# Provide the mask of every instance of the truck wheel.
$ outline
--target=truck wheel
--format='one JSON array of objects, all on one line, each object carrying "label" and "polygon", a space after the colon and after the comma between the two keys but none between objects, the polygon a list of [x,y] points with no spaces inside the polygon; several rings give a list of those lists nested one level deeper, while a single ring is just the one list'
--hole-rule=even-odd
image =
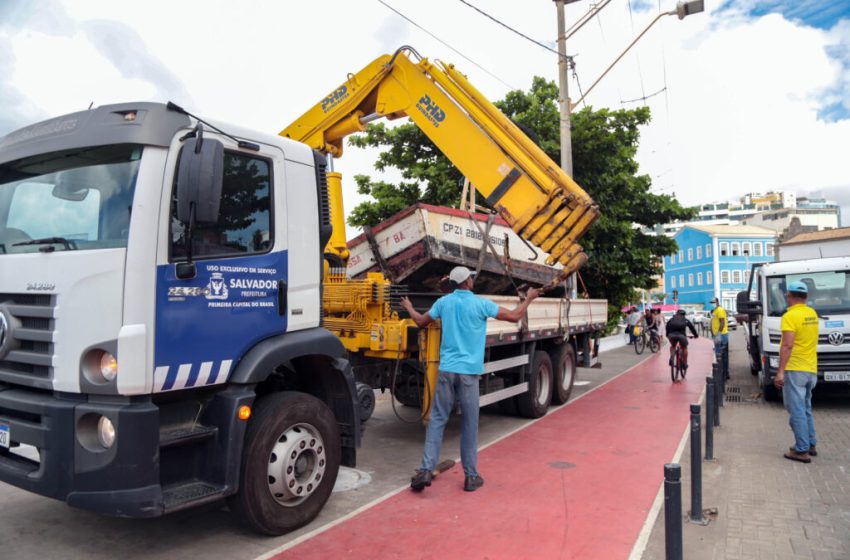
[{"label": "truck wheel", "polygon": [[552,363],[548,353],[541,351],[534,352],[531,373],[528,379],[528,391],[516,396],[516,402],[519,415],[528,418],[538,418],[545,415],[552,399],[553,371]]},{"label": "truck wheel", "polygon": [[360,422],[364,422],[370,418],[374,411],[376,403],[374,391],[372,387],[365,383],[360,382],[356,382],[357,397],[359,405]]},{"label": "truck wheel", "polygon": [[239,492],[228,501],[231,509],[254,529],[267,535],[281,535],[307,524],[317,516],[331,494],[338,472],[341,456],[339,432],[334,415],[324,403],[311,395],[295,392],[282,392],[269,395],[258,401],[247,429],[241,464]]},{"label": "truck wheel", "polygon": [[552,402],[556,404],[563,404],[568,401],[572,390],[576,375],[576,361],[574,349],[567,341],[555,349],[550,355],[551,359],[554,364],[554,383],[552,397]]}]

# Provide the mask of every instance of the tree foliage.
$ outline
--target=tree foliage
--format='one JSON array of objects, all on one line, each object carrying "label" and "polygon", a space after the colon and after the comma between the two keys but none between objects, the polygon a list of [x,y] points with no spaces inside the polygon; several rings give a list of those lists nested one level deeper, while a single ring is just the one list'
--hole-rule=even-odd
[{"label": "tree foliage", "polygon": [[[640,226],[652,227],[658,224],[692,217],[694,210],[683,208],[672,196],[650,193],[651,181],[648,175],[640,174],[635,158],[640,138],[640,127],[650,123],[650,110],[645,107],[615,110],[605,108],[597,110],[588,107],[572,114],[572,141],[574,178],[589,194],[600,207],[601,217],[581,241],[590,259],[580,273],[589,296],[608,299],[612,311],[633,300],[636,289],[652,289],[656,284],[655,276],[661,273],[661,258],[676,251],[675,243],[665,236],[651,236],[640,232]],[[414,123],[408,123],[392,128],[379,124],[370,126],[365,134],[349,139],[353,146],[383,148],[375,167],[381,172],[391,167],[399,169],[403,178],[399,185],[375,180],[363,175],[355,177],[360,194],[371,195],[374,200],[360,203],[349,216],[349,223],[356,226],[373,225],[417,201],[441,205],[456,205],[459,200],[463,176]],[[532,132],[541,148],[556,162],[560,159],[558,88],[554,82],[536,76],[529,91],[512,91],[495,104],[509,117]]]}]

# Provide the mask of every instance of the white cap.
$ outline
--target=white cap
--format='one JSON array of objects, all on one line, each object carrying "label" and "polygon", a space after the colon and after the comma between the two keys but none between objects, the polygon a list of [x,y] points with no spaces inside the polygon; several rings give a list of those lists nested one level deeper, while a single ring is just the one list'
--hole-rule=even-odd
[{"label": "white cap", "polygon": [[456,284],[461,284],[465,281],[471,276],[474,277],[475,273],[471,271],[467,268],[463,266],[459,266],[454,268],[453,268],[449,275],[449,279]]}]

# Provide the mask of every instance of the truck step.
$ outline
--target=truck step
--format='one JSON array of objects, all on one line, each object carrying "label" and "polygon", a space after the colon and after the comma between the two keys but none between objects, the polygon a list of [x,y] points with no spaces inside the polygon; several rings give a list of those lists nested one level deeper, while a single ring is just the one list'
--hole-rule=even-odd
[{"label": "truck step", "polygon": [[167,429],[160,432],[160,448],[192,444],[215,437],[218,431],[218,427],[214,427],[199,425],[192,426],[180,426]]},{"label": "truck step", "polygon": [[214,501],[224,497],[227,487],[219,486],[196,480],[189,481],[165,487],[162,490],[164,508],[166,513],[181,510],[201,504]]}]

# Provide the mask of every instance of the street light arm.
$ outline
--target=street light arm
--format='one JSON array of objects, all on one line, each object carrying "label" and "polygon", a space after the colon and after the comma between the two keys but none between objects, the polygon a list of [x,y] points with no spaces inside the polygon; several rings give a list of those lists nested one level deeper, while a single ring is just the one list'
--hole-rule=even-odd
[{"label": "street light arm", "polygon": [[582,27],[601,11],[611,0],[604,0],[603,2],[595,6],[583,16],[564,33],[565,37],[565,40],[570,38]]},{"label": "street light arm", "polygon": [[662,17],[670,15],[678,15],[676,10],[668,12],[663,12],[657,15],[655,19],[629,44],[623,52],[619,55],[591,85],[576,102],[571,105],[571,109],[577,107],[587,96],[593,89],[623,57],[634,45],[642,36],[646,34],[653,25],[659,21]]}]

